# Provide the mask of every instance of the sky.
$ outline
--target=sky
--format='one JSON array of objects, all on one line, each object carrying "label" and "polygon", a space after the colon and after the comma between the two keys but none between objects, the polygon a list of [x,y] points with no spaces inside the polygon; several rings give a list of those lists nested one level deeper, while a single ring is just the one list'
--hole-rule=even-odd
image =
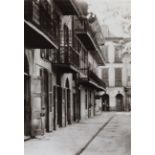
[{"label": "sky", "polygon": [[[89,6],[89,12],[92,12],[96,14],[98,18],[101,25],[106,25],[108,28],[111,34],[113,34],[113,36],[122,37],[130,37],[131,20],[130,15],[131,17],[131,0],[85,0],[88,2]],[[126,16],[128,17],[130,18],[126,18]]]}]

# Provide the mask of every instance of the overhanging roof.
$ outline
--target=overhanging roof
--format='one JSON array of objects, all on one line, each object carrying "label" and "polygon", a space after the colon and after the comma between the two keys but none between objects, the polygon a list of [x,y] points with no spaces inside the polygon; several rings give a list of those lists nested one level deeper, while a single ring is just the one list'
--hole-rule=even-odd
[{"label": "overhanging roof", "polygon": [[64,15],[79,15],[80,13],[80,11],[77,4],[76,4],[75,0],[54,0],[55,2],[61,10]]}]

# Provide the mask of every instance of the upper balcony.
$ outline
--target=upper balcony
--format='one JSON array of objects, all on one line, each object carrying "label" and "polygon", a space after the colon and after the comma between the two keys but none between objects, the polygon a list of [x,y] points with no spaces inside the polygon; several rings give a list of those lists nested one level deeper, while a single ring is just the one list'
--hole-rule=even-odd
[{"label": "upper balcony", "polygon": [[79,56],[79,52],[78,54],[71,46],[60,46],[60,47],[59,51],[53,51],[52,56],[53,54],[53,62],[52,62],[55,69],[59,69],[61,73],[62,72],[70,73],[75,72],[79,72],[79,68],[80,66],[79,62],[80,62]]},{"label": "upper balcony", "polygon": [[93,31],[90,24],[87,19],[81,19],[81,20],[75,17],[74,20],[74,27],[76,34],[87,49],[88,50],[91,52],[98,64],[99,64],[103,65],[105,62],[104,57],[100,48],[99,47],[98,43],[95,37],[96,33],[97,32],[93,32]]},{"label": "upper balcony", "polygon": [[95,35],[92,30],[89,23],[86,19],[81,19],[80,21],[80,19],[75,17],[74,20],[74,28],[77,35],[82,42],[88,50],[96,50],[96,45],[97,43],[93,36]]},{"label": "upper balcony", "polygon": [[60,9],[64,15],[79,15],[80,13],[80,9],[76,1],[74,0],[54,0],[57,5]]},{"label": "upper balcony", "polygon": [[58,48],[59,36],[59,22],[51,18],[51,4],[49,4],[47,0],[43,1],[27,0],[25,0],[24,3],[24,19],[25,17],[24,24],[24,42],[26,47],[33,48]]}]

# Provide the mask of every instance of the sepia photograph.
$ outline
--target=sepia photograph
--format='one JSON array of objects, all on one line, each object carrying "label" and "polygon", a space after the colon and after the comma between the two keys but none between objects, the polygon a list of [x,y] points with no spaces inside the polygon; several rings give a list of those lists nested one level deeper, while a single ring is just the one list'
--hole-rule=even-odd
[{"label": "sepia photograph", "polygon": [[24,0],[24,94],[24,155],[131,155],[131,58],[131,0]]}]

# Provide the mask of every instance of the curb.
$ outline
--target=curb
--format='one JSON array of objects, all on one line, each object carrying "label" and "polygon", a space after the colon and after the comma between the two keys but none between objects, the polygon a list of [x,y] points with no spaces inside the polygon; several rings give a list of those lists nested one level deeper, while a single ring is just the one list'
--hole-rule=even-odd
[{"label": "curb", "polygon": [[83,147],[76,153],[74,154],[76,155],[80,155],[88,146],[95,138],[108,124],[113,118],[115,115],[111,116],[98,130],[92,137],[84,146],[85,147]]}]

